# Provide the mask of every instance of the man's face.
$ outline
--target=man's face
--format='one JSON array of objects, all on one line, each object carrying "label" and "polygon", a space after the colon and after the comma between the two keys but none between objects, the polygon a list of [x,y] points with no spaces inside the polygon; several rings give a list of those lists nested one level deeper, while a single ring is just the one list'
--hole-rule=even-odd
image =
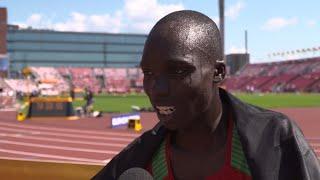
[{"label": "man's face", "polygon": [[159,119],[167,128],[172,130],[179,129],[184,129],[190,127],[195,119],[199,118],[199,115],[207,109],[212,99],[212,87],[213,67],[207,63],[208,61],[201,51],[190,51],[190,47],[186,47],[175,41],[163,41],[155,39],[146,44],[146,45],[141,63],[141,67],[144,73],[144,89],[150,100],[152,105],[156,111]]}]

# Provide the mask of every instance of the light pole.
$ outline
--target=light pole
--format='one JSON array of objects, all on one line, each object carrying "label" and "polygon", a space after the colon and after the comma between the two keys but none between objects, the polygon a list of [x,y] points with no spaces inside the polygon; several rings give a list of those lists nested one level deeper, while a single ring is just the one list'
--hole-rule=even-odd
[{"label": "light pole", "polygon": [[224,42],[225,42],[224,33],[224,18],[225,20],[224,15],[224,0],[220,0],[218,1],[219,5],[219,26],[221,38],[222,48],[221,47],[221,52],[223,56],[221,57],[223,57],[222,62],[223,60],[226,64],[225,59],[225,50],[224,45],[225,47]]}]

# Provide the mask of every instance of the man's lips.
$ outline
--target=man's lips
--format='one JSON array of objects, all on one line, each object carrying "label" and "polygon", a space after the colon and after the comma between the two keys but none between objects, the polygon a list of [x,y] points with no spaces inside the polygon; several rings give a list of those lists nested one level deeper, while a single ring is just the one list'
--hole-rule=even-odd
[{"label": "man's lips", "polygon": [[158,118],[160,121],[161,122],[164,124],[168,124],[168,123],[172,122],[173,117],[171,116],[173,115],[164,115],[157,113]]},{"label": "man's lips", "polygon": [[158,113],[158,114],[163,115],[169,115],[173,113],[176,109],[174,106],[155,106],[155,108]]}]

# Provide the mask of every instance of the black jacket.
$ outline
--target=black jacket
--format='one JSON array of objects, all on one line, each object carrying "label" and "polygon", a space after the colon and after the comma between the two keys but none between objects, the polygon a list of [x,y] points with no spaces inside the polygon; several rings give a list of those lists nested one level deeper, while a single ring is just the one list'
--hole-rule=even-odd
[{"label": "black jacket", "polygon": [[[244,103],[224,90],[220,88],[220,95],[222,102],[227,103],[232,113],[240,138],[243,148],[253,179],[258,180],[320,180],[320,164],[315,154],[306,141],[301,131],[296,124],[283,114]],[[126,170],[133,167],[139,167],[144,168],[162,141],[166,133],[166,129],[158,124],[151,130],[144,133],[111,160],[97,175],[92,178],[95,180],[111,180],[116,179]]]}]

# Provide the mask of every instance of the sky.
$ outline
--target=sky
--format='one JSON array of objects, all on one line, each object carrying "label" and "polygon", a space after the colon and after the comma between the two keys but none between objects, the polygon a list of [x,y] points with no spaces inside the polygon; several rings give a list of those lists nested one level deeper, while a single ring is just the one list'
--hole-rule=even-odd
[{"label": "sky", "polygon": [[[208,16],[218,24],[219,23],[218,12],[218,0],[0,0],[0,7],[6,7],[8,11],[8,24],[16,24],[23,28],[30,27],[38,29],[48,29],[62,31],[97,32],[120,33],[132,33],[147,34],[155,23],[162,17],[171,12],[179,10],[193,10],[198,11]],[[255,63],[277,61],[315,56],[320,56],[320,0],[270,0],[266,1],[256,0],[225,0],[225,49],[227,54],[232,53],[241,53],[245,52],[244,31],[248,30],[248,51],[251,57],[251,62]],[[295,53],[300,50],[304,50],[304,53]]]}]

